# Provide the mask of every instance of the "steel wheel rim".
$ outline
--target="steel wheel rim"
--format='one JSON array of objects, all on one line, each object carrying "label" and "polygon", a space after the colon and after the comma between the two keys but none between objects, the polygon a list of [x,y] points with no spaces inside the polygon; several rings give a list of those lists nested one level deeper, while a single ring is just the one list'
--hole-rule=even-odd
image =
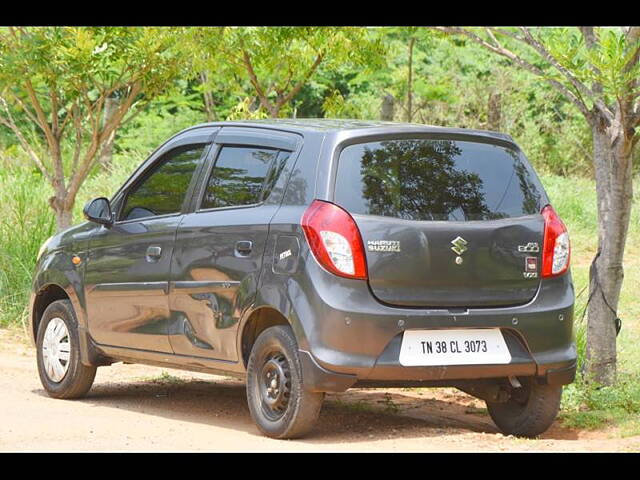
[{"label": "steel wheel rim", "polygon": [[68,370],[70,359],[70,336],[65,322],[60,317],[55,317],[49,323],[46,328],[42,344],[42,353],[44,370],[48,378],[52,381],[58,383],[64,378]]},{"label": "steel wheel rim", "polygon": [[270,355],[264,362],[258,380],[258,388],[263,412],[268,419],[272,421],[276,421],[283,417],[286,412],[289,403],[291,387],[291,374],[289,364],[286,358],[283,354],[278,352]]}]

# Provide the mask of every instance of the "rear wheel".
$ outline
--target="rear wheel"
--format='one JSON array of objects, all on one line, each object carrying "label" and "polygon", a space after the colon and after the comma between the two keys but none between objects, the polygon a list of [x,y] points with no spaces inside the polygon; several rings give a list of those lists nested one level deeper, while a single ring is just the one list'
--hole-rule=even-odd
[{"label": "rear wheel", "polygon": [[296,341],[291,328],[287,326],[275,326],[267,329],[260,334],[252,348],[248,363],[247,376],[247,396],[250,413],[261,432],[270,437],[277,438],[295,438],[303,436],[312,429],[318,417],[324,397],[324,393],[306,391],[304,387]]},{"label": "rear wheel", "polygon": [[82,397],[90,390],[95,377],[97,367],[89,367],[81,363],[77,322],[72,305],[69,300],[58,300],[49,305],[45,311],[39,324],[36,344],[37,350],[37,361],[38,371],[42,384],[49,395],[55,398],[69,399]]},{"label": "rear wheel", "polygon": [[488,412],[495,423],[504,434],[525,437],[535,437],[546,431],[553,423],[559,410],[562,391],[562,386],[540,384],[533,378],[521,378],[520,382],[522,387],[513,389],[509,400],[503,403],[486,402]]}]

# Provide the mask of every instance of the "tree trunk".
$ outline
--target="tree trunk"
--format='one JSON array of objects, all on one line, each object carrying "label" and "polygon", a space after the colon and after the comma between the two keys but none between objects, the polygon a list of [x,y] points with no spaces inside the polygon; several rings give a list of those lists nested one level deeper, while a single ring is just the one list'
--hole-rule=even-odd
[{"label": "tree trunk", "polygon": [[70,207],[67,197],[66,192],[62,191],[58,191],[55,195],[49,198],[49,203],[55,214],[56,226],[56,231],[59,232],[71,226],[72,224],[72,217],[73,203]]},{"label": "tree trunk", "polygon": [[281,109],[281,105],[276,105],[270,109],[270,118],[279,118]]},{"label": "tree trunk", "polygon": [[393,121],[394,117],[395,109],[395,98],[390,94],[388,94],[383,97],[382,101],[380,117],[382,121]]},{"label": "tree trunk", "polygon": [[202,71],[200,74],[201,85],[204,87],[203,94],[204,104],[208,122],[211,122],[215,120],[214,106],[215,104],[212,93],[209,89],[208,84],[208,76],[207,72]]},{"label": "tree trunk", "polygon": [[413,51],[415,40],[415,38],[411,38],[409,44],[408,69],[407,97],[407,122],[411,122],[413,118],[413,101],[412,103],[413,95],[413,64]]},{"label": "tree trunk", "polygon": [[598,240],[598,252],[590,270],[590,301],[588,307],[586,370],[587,378],[603,385],[612,385],[616,379],[616,313],[623,280],[623,258],[630,217],[632,201],[632,138],[626,135],[622,128],[605,128],[602,121],[596,119],[591,122],[592,129],[599,223]]},{"label": "tree trunk", "polygon": [[56,221],[57,231],[59,232],[68,228],[72,225],[72,210],[63,210],[59,212],[56,210]]},{"label": "tree trunk", "polygon": [[495,131],[500,131],[501,119],[501,94],[494,92],[490,92],[488,100],[488,108],[487,129]]},{"label": "tree trunk", "polygon": [[[111,167],[113,158],[113,146],[115,138],[116,130],[114,129],[105,142],[103,146],[98,160],[100,165],[108,171]],[[103,125],[109,122],[118,109],[120,103],[118,97],[107,97],[104,104]]]}]

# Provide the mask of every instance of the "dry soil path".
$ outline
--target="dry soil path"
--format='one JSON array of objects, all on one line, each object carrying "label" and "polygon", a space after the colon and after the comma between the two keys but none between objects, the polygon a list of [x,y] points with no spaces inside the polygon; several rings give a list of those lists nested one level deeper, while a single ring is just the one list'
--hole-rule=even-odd
[{"label": "dry soil path", "polygon": [[357,389],[327,397],[316,430],[307,439],[286,441],[274,440],[260,435],[249,416],[243,382],[229,378],[137,365],[118,364],[99,369],[94,386],[85,399],[72,401],[54,400],[45,394],[37,375],[34,350],[13,333],[0,329],[0,451],[386,451],[390,452],[419,451],[640,451],[640,437],[614,438],[611,431],[587,432],[568,430],[556,424],[538,440],[528,440],[506,437],[498,433],[483,408],[483,403],[453,389],[387,390]]}]

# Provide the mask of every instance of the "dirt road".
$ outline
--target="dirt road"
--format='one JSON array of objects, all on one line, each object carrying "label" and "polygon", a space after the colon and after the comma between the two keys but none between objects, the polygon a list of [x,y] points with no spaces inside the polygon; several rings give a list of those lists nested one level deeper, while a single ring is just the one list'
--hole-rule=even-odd
[{"label": "dirt road", "polygon": [[611,432],[584,432],[568,430],[556,425],[538,440],[517,439],[499,434],[486,413],[483,403],[453,389],[385,390],[354,389],[343,394],[327,396],[317,427],[312,435],[302,440],[280,441],[262,437],[249,416],[243,382],[223,377],[136,365],[117,364],[99,369],[93,388],[85,399],[69,401],[51,399],[43,391],[37,375],[34,349],[5,330],[0,330],[0,451],[374,451],[636,451],[640,451],[640,437],[611,438]]}]

